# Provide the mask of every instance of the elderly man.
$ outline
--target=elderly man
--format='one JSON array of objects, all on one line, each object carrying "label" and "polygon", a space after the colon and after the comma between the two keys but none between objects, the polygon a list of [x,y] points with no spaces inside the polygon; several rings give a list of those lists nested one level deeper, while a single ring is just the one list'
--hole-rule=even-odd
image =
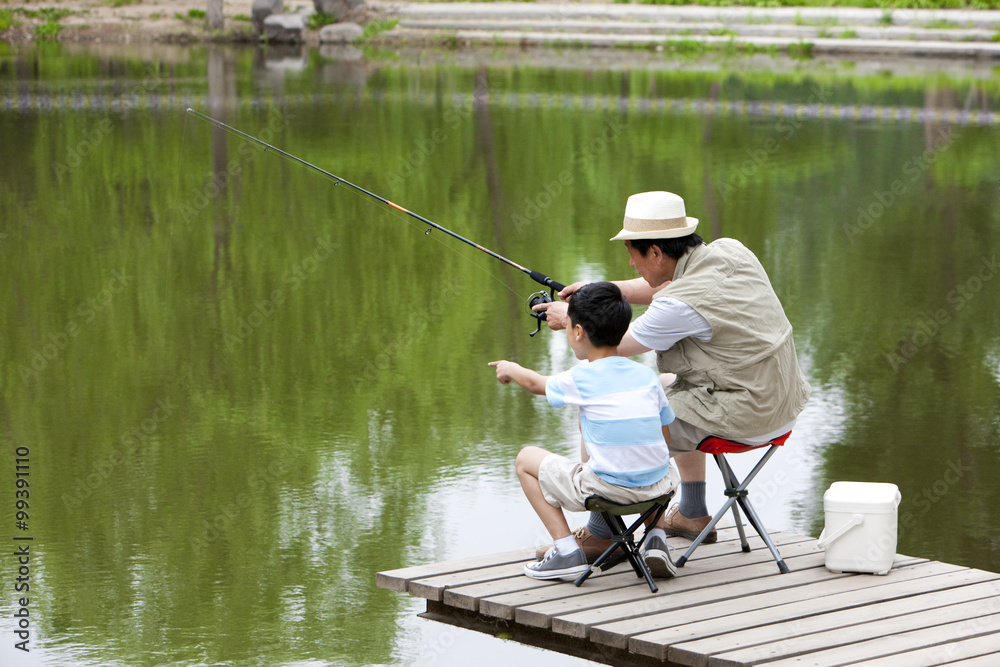
[{"label": "elderly man", "polygon": [[[790,431],[812,392],[797,363],[791,326],[765,272],[755,255],[737,240],[721,238],[707,245],[695,232],[699,220],[686,216],[683,199],[674,193],[657,191],[631,195],[626,205],[623,228],[612,240],[623,240],[639,279],[616,282],[630,303],[651,306],[632,323],[618,348],[619,355],[630,356],[656,349],[658,369],[670,383],[665,389],[677,418],[672,424],[669,448],[681,478],[680,501],[658,524],[666,536],[681,536],[692,540],[711,522],[705,498],[706,455],[696,448],[706,436],[715,435],[747,444],[759,444]],[[590,558],[597,558],[609,544],[612,535],[599,515],[592,515],[586,528],[577,531],[576,538]],[[535,310],[546,310],[548,326],[556,331],[565,327],[566,300],[584,283],[573,283],[560,292],[561,301],[538,305]],[[718,538],[713,530],[703,542],[712,543]]]}]

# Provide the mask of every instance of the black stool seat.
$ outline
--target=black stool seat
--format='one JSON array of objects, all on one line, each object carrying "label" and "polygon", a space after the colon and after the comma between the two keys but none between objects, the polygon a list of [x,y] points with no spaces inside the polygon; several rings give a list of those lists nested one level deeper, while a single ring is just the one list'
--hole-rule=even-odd
[{"label": "black stool seat", "polygon": [[[658,589],[641,555],[641,548],[646,538],[647,531],[637,543],[634,539],[634,532],[648,520],[650,528],[657,523],[673,497],[674,490],[664,495],[644,502],[629,504],[619,504],[597,495],[588,496],[585,504],[588,511],[600,513],[613,534],[613,543],[588,570],[582,573],[575,581],[575,586],[580,586],[597,569],[606,570],[627,559],[639,578],[645,578],[652,592],[656,593]],[[630,526],[626,527],[622,516],[640,515]],[[619,550],[623,551],[615,559],[611,557]]]}]

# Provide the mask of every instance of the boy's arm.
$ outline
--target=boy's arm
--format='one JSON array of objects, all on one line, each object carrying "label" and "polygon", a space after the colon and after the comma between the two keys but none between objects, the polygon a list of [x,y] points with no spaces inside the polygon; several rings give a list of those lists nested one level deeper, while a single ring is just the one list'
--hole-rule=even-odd
[{"label": "boy's arm", "polygon": [[668,425],[662,425],[662,431],[664,439],[666,444],[669,445],[671,441],[670,431]]},{"label": "boy's arm", "polygon": [[531,369],[527,369],[514,362],[500,360],[489,362],[489,366],[496,368],[497,378],[501,384],[509,384],[512,380],[531,393],[538,395],[545,395],[545,388],[548,378]]}]

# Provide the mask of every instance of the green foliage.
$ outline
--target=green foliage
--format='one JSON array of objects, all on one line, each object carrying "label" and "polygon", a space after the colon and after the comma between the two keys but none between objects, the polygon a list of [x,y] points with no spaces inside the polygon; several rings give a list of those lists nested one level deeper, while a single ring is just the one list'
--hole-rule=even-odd
[{"label": "green foliage", "polygon": [[50,21],[43,24],[36,25],[34,29],[35,38],[41,40],[55,40],[64,28],[60,23]]},{"label": "green foliage", "polygon": [[946,19],[938,18],[927,22],[923,27],[930,29],[955,29],[960,28],[958,23]]},{"label": "green foliage", "polygon": [[308,15],[307,20],[307,27],[313,30],[317,30],[323,27],[337,22],[336,17],[330,14],[316,11]]},{"label": "green foliage", "polygon": [[140,4],[143,0],[107,0],[108,4],[113,7],[119,7],[131,5],[136,4]]},{"label": "green foliage", "polygon": [[20,21],[15,19],[13,10],[9,9],[0,9],[0,31],[4,31],[11,27],[15,27],[20,25]]},{"label": "green foliage", "polygon": [[392,30],[398,23],[398,19],[376,19],[366,24],[363,29],[363,33],[358,41],[363,43],[369,41],[380,33]]}]

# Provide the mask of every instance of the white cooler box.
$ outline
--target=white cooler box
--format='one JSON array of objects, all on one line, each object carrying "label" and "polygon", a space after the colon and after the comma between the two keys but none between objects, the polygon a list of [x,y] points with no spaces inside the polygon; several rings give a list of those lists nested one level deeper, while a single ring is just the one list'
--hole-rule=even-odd
[{"label": "white cooler box", "polygon": [[825,527],[819,538],[819,547],[825,550],[825,566],[833,572],[855,572],[885,575],[891,568],[896,554],[897,536],[897,511],[901,496],[897,486],[889,483],[848,482],[834,482],[824,494]]}]

